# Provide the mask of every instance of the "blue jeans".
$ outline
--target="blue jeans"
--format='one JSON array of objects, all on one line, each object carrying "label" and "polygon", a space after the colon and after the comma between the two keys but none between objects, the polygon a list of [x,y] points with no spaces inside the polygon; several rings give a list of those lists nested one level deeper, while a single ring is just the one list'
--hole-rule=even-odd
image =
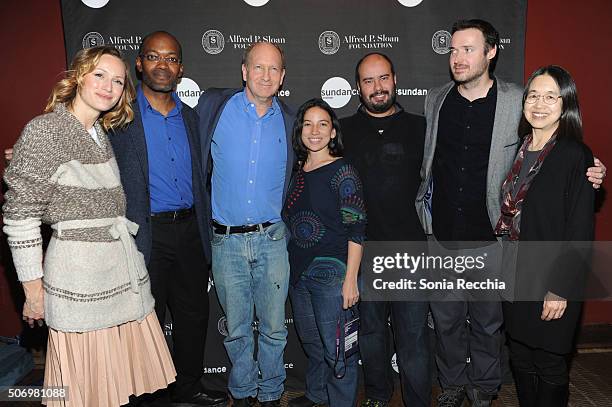
[{"label": "blue jeans", "polygon": [[[296,329],[308,360],[306,375],[306,396],[313,402],[327,404],[332,407],[345,406],[355,406],[356,402],[358,382],[358,352],[344,360],[343,355],[344,333],[344,323],[351,315],[351,310],[342,310],[342,286],[347,267],[341,261],[331,258],[316,258],[302,275],[296,284],[290,287],[290,295]],[[336,341],[338,322],[341,334],[339,356],[336,359]],[[336,375],[344,376],[338,379]]]},{"label": "blue jeans", "polygon": [[[286,246],[287,230],[282,221],[255,232],[240,234],[214,234],[212,241],[212,270],[216,291],[227,320],[228,335],[223,342],[232,365],[229,377],[228,389],[234,398],[257,397],[261,402],[280,399],[284,389],[285,373],[283,356],[287,335],[285,323],[285,304],[287,296],[289,276],[289,266]],[[254,336],[253,323],[256,316],[259,330],[257,361],[254,357]]]},{"label": "blue jeans", "polygon": [[432,370],[430,354],[429,329],[427,325],[428,302],[366,301],[359,304],[361,322],[359,334],[360,350],[364,373],[365,394],[367,398],[388,402],[391,398],[393,392],[394,382],[391,367],[391,358],[389,354],[390,342],[388,319],[390,314],[397,358],[396,359],[400,374],[403,401],[405,406],[430,406],[431,402]]}]

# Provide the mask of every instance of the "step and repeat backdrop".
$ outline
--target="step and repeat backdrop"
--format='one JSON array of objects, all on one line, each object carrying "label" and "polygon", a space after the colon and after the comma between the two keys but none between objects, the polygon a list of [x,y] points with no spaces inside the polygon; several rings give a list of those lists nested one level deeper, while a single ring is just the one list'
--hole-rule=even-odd
[{"label": "step and repeat backdrop", "polygon": [[[157,30],[165,30],[176,36],[183,46],[184,75],[177,89],[182,101],[194,107],[200,95],[209,87],[242,87],[240,66],[244,49],[254,41],[269,41],[280,45],[285,52],[287,71],[284,84],[278,95],[284,101],[296,107],[309,98],[320,96],[336,109],[340,117],[352,114],[359,105],[359,96],[354,82],[355,64],[364,55],[371,52],[381,52],[389,56],[395,64],[398,101],[408,111],[422,113],[424,99],[428,89],[449,81],[448,55],[452,23],[461,18],[481,18],[489,21],[498,29],[501,39],[496,75],[519,84],[523,83],[526,0],[204,0],[62,0],[62,12],[68,62],[82,48],[105,44],[116,45],[133,64],[141,40],[147,33]],[[205,375],[211,387],[224,387],[230,367],[222,342],[227,333],[225,319],[216,299],[213,281],[202,290],[210,296],[211,308],[205,363]],[[286,324],[290,332],[285,356],[288,389],[302,389],[305,366],[305,359],[293,326],[292,314],[288,303]],[[389,361],[390,368],[397,370],[394,355]],[[170,334],[172,325],[168,320],[165,333]],[[257,330],[256,320],[252,329]]]}]

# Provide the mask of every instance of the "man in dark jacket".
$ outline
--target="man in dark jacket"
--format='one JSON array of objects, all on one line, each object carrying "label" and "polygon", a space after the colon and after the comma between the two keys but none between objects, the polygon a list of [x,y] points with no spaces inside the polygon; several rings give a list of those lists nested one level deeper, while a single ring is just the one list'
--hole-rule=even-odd
[{"label": "man in dark jacket", "polygon": [[[199,114],[202,143],[202,163],[210,178],[213,234],[212,239],[212,269],[218,298],[226,316],[228,333],[224,344],[232,364],[228,386],[234,400],[234,406],[251,406],[256,396],[262,406],[278,406],[284,387],[285,373],[283,357],[287,334],[284,311],[289,279],[289,266],[286,245],[286,229],[280,216],[293,164],[291,137],[294,115],[276,96],[285,75],[283,52],[275,44],[259,42],[252,45],[246,50],[242,65],[242,72],[245,85],[244,89],[209,89],[201,96],[196,110]],[[254,359],[254,318],[256,318],[259,333],[257,359]]]},{"label": "man in dark jacket", "polygon": [[[345,156],[351,159],[361,175],[369,218],[366,233],[368,241],[425,241],[425,235],[415,209],[411,204],[415,198],[420,182],[419,172],[422,160],[425,129],[425,119],[421,116],[406,112],[396,101],[396,79],[392,61],[384,54],[372,53],[365,56],[357,63],[355,77],[362,104],[354,115],[341,120],[341,126],[344,137]],[[404,404],[410,406],[429,406],[431,395],[431,377],[429,343],[429,334],[427,325],[428,303],[411,301],[362,301],[359,306],[361,319],[359,338],[361,357],[364,369],[365,400],[361,404],[365,407],[381,407],[387,405],[391,398],[394,384],[391,368],[391,356],[388,351],[390,341],[387,321],[390,315],[394,338]]]},{"label": "man in dark jacket", "polygon": [[183,72],[181,60],[181,47],[175,37],[168,33],[159,31],[148,35],[142,40],[135,66],[142,78],[133,107],[136,117],[129,126],[110,135],[119,168],[127,203],[127,217],[140,226],[136,241],[139,250],[144,254],[150,276],[152,293],[155,299],[155,310],[160,323],[164,324],[166,305],[170,309],[173,319],[174,362],[177,372],[177,378],[172,393],[173,401],[205,406],[217,405],[227,401],[226,393],[204,390],[200,382],[203,371],[204,351],[209,310],[207,289],[210,258],[209,212],[210,200],[205,191],[200,162],[200,140],[197,124],[197,116],[191,108],[181,102],[174,90]]}]

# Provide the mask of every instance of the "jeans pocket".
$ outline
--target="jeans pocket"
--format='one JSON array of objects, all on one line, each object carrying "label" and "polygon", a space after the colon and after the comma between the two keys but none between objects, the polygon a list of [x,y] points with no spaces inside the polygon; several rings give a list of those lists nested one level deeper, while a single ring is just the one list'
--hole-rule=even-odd
[{"label": "jeans pocket", "polygon": [[304,273],[304,277],[321,284],[332,286],[341,283],[344,279],[346,272],[346,264],[338,259],[330,257],[315,257]]},{"label": "jeans pocket", "polygon": [[287,235],[287,229],[283,222],[281,221],[268,227],[264,232],[267,238],[273,241],[277,241],[285,239]]},{"label": "jeans pocket", "polygon": [[211,241],[211,245],[214,246],[219,246],[224,242],[227,237],[227,235],[225,234],[221,234],[213,233]]}]

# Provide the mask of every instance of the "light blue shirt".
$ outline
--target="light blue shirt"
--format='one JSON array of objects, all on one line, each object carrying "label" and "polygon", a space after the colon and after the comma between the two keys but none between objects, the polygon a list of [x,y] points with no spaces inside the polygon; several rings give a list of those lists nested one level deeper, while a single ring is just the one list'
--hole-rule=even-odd
[{"label": "light blue shirt", "polygon": [[213,219],[224,225],[237,226],[280,221],[287,159],[287,147],[286,134],[283,116],[278,101],[274,99],[272,105],[264,115],[259,118],[254,104],[249,101],[244,90],[232,96],[223,109],[212,139],[211,152],[213,160],[212,181],[212,209]]}]

